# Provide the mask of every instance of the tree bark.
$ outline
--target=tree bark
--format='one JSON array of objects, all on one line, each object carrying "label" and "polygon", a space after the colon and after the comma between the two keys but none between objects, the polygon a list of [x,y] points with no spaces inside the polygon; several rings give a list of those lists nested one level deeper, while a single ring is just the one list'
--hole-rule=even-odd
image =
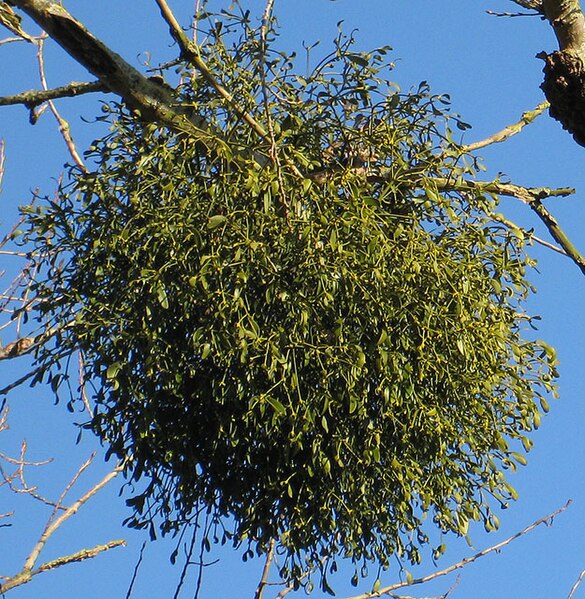
[{"label": "tree bark", "polygon": [[559,45],[559,50],[585,55],[585,18],[581,9],[579,0],[544,0],[543,5],[544,15],[550,23],[556,35]]},{"label": "tree bark", "polygon": [[585,146],[585,17],[578,0],[543,0],[542,8],[544,15],[553,28],[559,45],[559,50],[551,54],[541,53],[537,55],[545,61],[544,72],[545,76],[542,88],[550,104],[549,114],[561,123],[564,129],[568,130],[580,145]]}]

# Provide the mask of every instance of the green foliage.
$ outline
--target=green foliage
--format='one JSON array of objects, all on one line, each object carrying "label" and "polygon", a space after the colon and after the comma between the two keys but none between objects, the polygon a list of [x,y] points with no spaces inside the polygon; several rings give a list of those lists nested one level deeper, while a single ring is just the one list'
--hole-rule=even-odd
[{"label": "green foliage", "polygon": [[90,173],[73,168],[57,202],[47,202],[30,213],[28,239],[34,243],[41,276],[35,287],[38,317],[56,332],[53,340],[38,351],[37,362],[58,391],[67,377],[65,362],[79,349],[84,357],[86,388],[95,402],[95,416],[89,425],[119,458],[128,458],[126,474],[133,481],[146,477],[146,490],[129,501],[136,511],[129,524],[140,528],[158,517],[164,532],[174,531],[203,510],[215,525],[206,542],[231,540],[251,552],[264,553],[273,537],[285,556],[282,574],[298,584],[307,565],[321,569],[323,589],[329,589],[325,574],[338,557],[349,557],[360,568],[372,561],[386,567],[392,554],[419,563],[427,515],[439,529],[466,536],[470,521],[482,521],[488,530],[498,526],[490,505],[516,498],[502,471],[526,460],[517,450],[540,421],[540,403],[553,386],[554,354],[546,345],[524,338],[527,258],[520,235],[492,218],[496,199],[457,191],[457,182],[476,176],[476,167],[452,139],[449,123],[466,125],[448,116],[447,99],[430,95],[425,84],[405,95],[379,74],[387,49],[360,55],[341,34],[333,54],[305,78],[295,74],[290,56],[259,52],[258,34],[243,21],[244,34],[233,48],[221,36],[230,34],[230,26],[215,27],[202,55],[237,101],[271,133],[273,144],[261,140],[217,95],[208,82],[185,75],[178,101],[203,116],[226,140],[225,149],[214,151],[188,137],[146,124],[117,105],[105,107],[112,131],[87,152],[96,165]]}]

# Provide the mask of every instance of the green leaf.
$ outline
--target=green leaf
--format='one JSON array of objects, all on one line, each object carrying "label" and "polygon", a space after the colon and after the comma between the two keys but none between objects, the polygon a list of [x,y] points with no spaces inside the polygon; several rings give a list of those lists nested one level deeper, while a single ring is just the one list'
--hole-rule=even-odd
[{"label": "green leaf", "polygon": [[286,409],[282,403],[274,397],[268,396],[266,397],[265,398],[266,402],[270,404],[276,413],[278,415],[282,415],[286,413]]},{"label": "green leaf", "polygon": [[157,298],[162,308],[167,309],[168,309],[169,305],[168,297],[167,294],[166,289],[161,284],[157,289]]},{"label": "green leaf", "polygon": [[109,366],[106,371],[106,378],[111,380],[116,378],[118,374],[121,370],[123,366],[121,362],[115,362]]},{"label": "green leaf", "polygon": [[207,225],[208,229],[212,230],[220,226],[226,222],[227,218],[226,216],[222,215],[216,215],[209,217]]}]

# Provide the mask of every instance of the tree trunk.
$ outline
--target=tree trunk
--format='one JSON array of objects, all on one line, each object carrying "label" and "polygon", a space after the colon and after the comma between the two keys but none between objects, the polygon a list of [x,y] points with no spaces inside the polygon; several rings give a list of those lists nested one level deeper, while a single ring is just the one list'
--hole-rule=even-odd
[{"label": "tree trunk", "polygon": [[542,52],[537,56],[545,61],[544,72],[545,76],[542,88],[550,104],[550,115],[561,123],[563,127],[572,134],[576,142],[585,147],[585,17],[581,9],[579,0],[543,0],[543,13],[553,28],[559,44],[559,50],[550,54]]}]

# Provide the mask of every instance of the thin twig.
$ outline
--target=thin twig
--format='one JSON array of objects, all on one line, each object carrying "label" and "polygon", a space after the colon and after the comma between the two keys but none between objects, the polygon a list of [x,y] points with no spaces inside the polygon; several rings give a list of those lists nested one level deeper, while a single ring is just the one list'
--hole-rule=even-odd
[{"label": "thin twig", "polygon": [[0,192],[2,188],[2,182],[4,174],[5,154],[5,143],[3,139],[0,139]]},{"label": "thin twig", "polygon": [[194,550],[197,537],[197,526],[194,526],[194,528],[191,540],[189,547],[186,552],[185,560],[176,589],[174,594],[173,599],[178,599],[181,590],[184,584],[188,570],[188,569],[191,564],[191,559],[193,555]]},{"label": "thin twig", "polygon": [[133,573],[125,599],[130,599],[135,581],[136,581],[139,569],[143,559],[143,554],[147,543],[145,540],[142,545],[139,553],[139,557],[133,571]]},{"label": "thin twig", "polygon": [[571,599],[573,598],[575,593],[578,589],[581,583],[585,576],[585,569],[583,569],[580,573],[569,594],[567,598],[567,599]]},{"label": "thin twig", "polygon": [[[82,171],[86,172],[87,170],[77,150],[73,139],[70,132],[70,124],[61,116],[52,100],[48,100],[48,104],[59,126],[59,130],[65,142],[69,152],[74,162]],[[38,43],[37,59],[39,68],[39,73],[42,89],[48,91],[44,66],[44,57],[43,53],[45,37],[42,37]]]},{"label": "thin twig", "polygon": [[539,12],[527,13],[523,13],[517,12],[513,13],[509,12],[498,12],[489,10],[485,10],[488,15],[499,17],[529,17],[540,16]]},{"label": "thin twig", "polygon": [[91,406],[90,401],[87,395],[85,381],[84,368],[85,370],[83,354],[80,349],[78,352],[78,371],[79,385],[82,401],[87,412],[89,416],[93,419],[94,414]]},{"label": "thin twig", "polygon": [[[94,451],[87,460],[79,467],[77,471],[73,477],[65,487],[58,499],[56,504],[56,508],[62,508],[64,500],[67,495],[71,489],[77,482],[79,478],[92,463],[95,458],[96,453]],[[50,518],[49,523],[53,519],[56,513],[56,509]]]},{"label": "thin twig", "polygon": [[441,599],[447,599],[455,590],[459,584],[461,579],[461,575],[458,575],[454,583],[442,597]]},{"label": "thin twig", "polygon": [[542,524],[550,525],[556,516],[563,512],[571,505],[572,501],[570,499],[564,506],[556,510],[549,515],[537,520],[519,532],[509,537],[503,541],[493,546],[483,550],[444,569],[422,577],[394,584],[380,589],[375,592],[371,592],[347,598],[348,599],[371,599],[388,595],[393,591],[403,588],[422,584],[447,575],[466,566],[471,563],[493,552],[497,552],[517,539],[527,534]]},{"label": "thin twig", "polygon": [[29,372],[21,377],[10,384],[1,389],[0,390],[0,396],[8,394],[10,391],[19,386],[42,371],[43,371],[44,367],[40,366],[35,369]]},{"label": "thin twig", "polygon": [[532,230],[528,230],[519,226],[500,215],[492,215],[493,219],[506,225],[507,227],[519,230],[525,237],[543,246],[564,256],[568,256],[567,252],[561,247],[542,239],[534,234]]},{"label": "thin twig", "polygon": [[197,34],[199,17],[201,5],[202,0],[197,0],[195,5],[195,9],[193,14],[192,27],[193,34],[192,35],[192,40],[194,44],[197,44]]},{"label": "thin twig", "polygon": [[205,550],[205,541],[209,532],[208,525],[209,527],[209,511],[205,517],[205,522],[203,528],[203,534],[201,539],[200,546],[198,569],[198,573],[195,590],[193,597],[194,599],[198,599],[202,584],[204,561],[203,559]]},{"label": "thin twig", "polygon": [[[22,37],[7,37],[9,38],[4,38],[0,40],[0,45],[17,42],[29,41]],[[31,36],[31,40],[32,40],[36,41],[38,38]]]},{"label": "thin twig", "polygon": [[[295,590],[295,586],[293,582],[289,583],[283,582],[283,584],[288,584],[285,588],[280,591],[276,597],[276,599],[282,599],[291,592]],[[325,563],[325,558],[321,558],[318,565],[316,565],[308,569],[299,576],[297,580],[300,581],[308,577],[316,570],[319,565],[321,566]]]},{"label": "thin twig", "polygon": [[269,94],[266,73],[266,60],[268,49],[267,36],[273,8],[274,0],[267,0],[262,19],[262,23],[260,31],[261,45],[261,79],[263,104],[270,142],[270,157],[276,169],[279,192],[279,196],[283,209],[287,225],[290,231],[291,227],[289,216],[289,207],[284,182],[281,163],[279,155],[279,150],[275,135],[273,121],[269,103]]}]

